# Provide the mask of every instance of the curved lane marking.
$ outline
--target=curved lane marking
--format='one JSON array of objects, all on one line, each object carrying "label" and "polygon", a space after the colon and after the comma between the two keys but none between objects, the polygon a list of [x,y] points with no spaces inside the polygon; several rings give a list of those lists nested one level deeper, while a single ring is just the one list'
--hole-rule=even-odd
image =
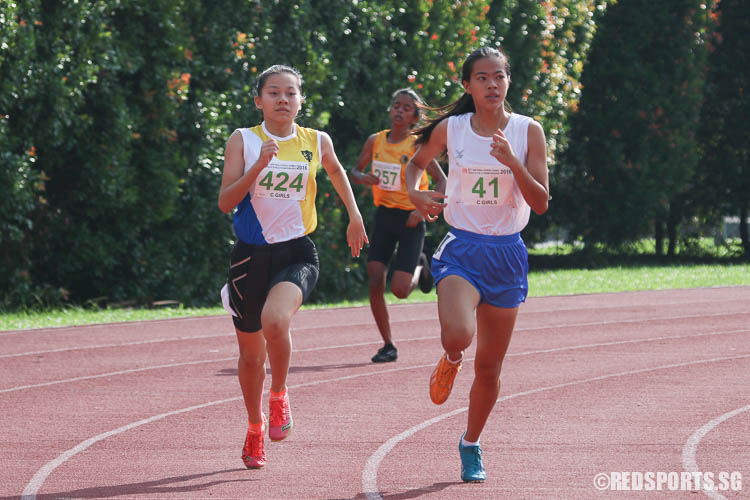
[{"label": "curved lane marking", "polygon": [[166,342],[172,342],[190,340],[197,340],[221,337],[229,336],[229,334],[211,334],[207,335],[190,336],[171,338],[160,338],[121,343],[103,344],[97,344],[82,346],[74,346],[47,350],[8,354],[4,354],[0,355],[0,359],[44,354],[48,354],[71,351],[77,350],[100,349],[104,348],[125,347],[152,344]]},{"label": "curved lane marking", "polygon": [[[369,457],[362,474],[362,484],[363,490],[368,500],[383,500],[377,488],[377,474],[380,464],[385,457],[398,443],[410,437],[417,432],[445,419],[468,411],[468,407],[460,408],[425,421],[391,438],[382,445]],[[627,376],[661,370],[685,367],[693,365],[750,358],[750,354],[737,356],[716,358],[689,362],[678,363],[605,375],[581,380],[548,386],[516,393],[498,398],[497,403],[511,399],[566,387],[605,380],[612,378]]]},{"label": "curved lane marking", "polygon": [[[37,471],[22,492],[22,500],[36,500],[37,493],[50,474],[61,465],[74,456],[100,441],[130,430],[134,428],[172,416],[216,405],[243,400],[241,396],[206,403],[164,413],[140,420],[90,438],[80,443],[76,446],[64,452]],[[400,441],[420,430],[441,420],[468,410],[468,406],[429,420],[425,423],[419,425],[417,430],[410,429],[399,435],[400,439],[393,438],[383,445],[368,460],[363,476],[363,483],[364,491],[376,490],[377,469],[382,458]],[[711,362],[748,358],[749,354],[735,357],[717,358],[663,366],[608,375],[531,390],[499,398],[498,402],[520,396],[573,385],[638,373]],[[383,374],[432,367],[434,363],[425,364],[345,376],[293,385],[288,388],[294,389],[359,378],[369,376],[382,376]],[[377,493],[366,493],[368,498],[383,498]]]},{"label": "curved lane marking", "polygon": [[[739,414],[750,410],[750,405],[725,413],[712,420],[694,432],[687,441],[683,449],[682,458],[683,466],[685,470],[692,473],[697,472],[701,472],[696,461],[696,453],[701,441],[706,435],[723,422]],[[726,497],[713,490],[702,489],[701,491],[707,496],[715,500],[726,500]]]},{"label": "curved lane marking", "polygon": [[213,320],[217,317],[225,317],[226,315],[218,314],[220,315],[195,316],[142,320],[112,322],[98,323],[92,323],[80,325],[51,326],[45,327],[22,329],[9,330],[0,332],[0,336],[24,334],[45,333],[57,333],[67,330],[79,330],[98,329],[102,328],[107,329],[111,329],[114,327],[146,325],[161,322],[179,322],[209,320]]},{"label": "curved lane marking", "polygon": [[[136,421],[113,430],[102,433],[86,440],[74,447],[64,452],[54,459],[47,463],[35,474],[22,492],[22,500],[35,500],[38,492],[44,482],[53,471],[68,460],[93,445],[108,438],[147,424],[172,416],[229,402],[242,401],[242,396],[214,401],[164,413]],[[369,376],[381,375],[385,373],[432,367],[434,363],[412,366],[339,377],[328,379],[303,383],[289,386],[290,389],[294,389]]]},{"label": "curved lane marking", "polygon": [[40,383],[20,386],[4,389],[0,389],[0,394],[5,393],[34,388],[44,387],[61,384],[101,378],[118,376],[152,370],[170,368],[193,365],[226,361],[237,360],[237,356],[224,358],[167,364],[139,368],[129,369],[106,373],[93,375],[83,376]]}]

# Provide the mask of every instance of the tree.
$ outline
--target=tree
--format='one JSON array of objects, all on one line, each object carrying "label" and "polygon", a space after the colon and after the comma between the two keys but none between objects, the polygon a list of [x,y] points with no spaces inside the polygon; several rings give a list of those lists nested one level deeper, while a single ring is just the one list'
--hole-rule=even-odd
[{"label": "tree", "polygon": [[[604,12],[611,0],[553,0],[541,2],[534,0],[493,0],[487,15],[490,26],[490,32],[486,42],[502,48],[511,58],[511,84],[508,94],[508,101],[516,112],[531,116],[542,124],[546,134],[548,149],[548,162],[551,172],[551,192],[556,191],[556,158],[558,153],[565,148],[568,129],[568,114],[576,111],[580,97],[580,77],[596,27],[597,16]],[[525,239],[530,242],[541,240],[554,223],[558,206],[556,201],[550,204],[550,211],[542,217],[532,216],[529,226],[524,232]]]},{"label": "tree", "polygon": [[[18,0],[0,5],[0,307],[133,300],[145,303],[157,298],[173,298],[189,304],[216,303],[233,237],[230,217],[216,209],[225,143],[234,129],[257,123],[261,116],[253,104],[253,87],[258,73],[273,63],[296,65],[305,78],[305,102],[297,122],[330,133],[344,168],[351,168],[368,134],[387,126],[386,110],[392,91],[409,85],[432,106],[453,102],[463,90],[458,77],[465,55],[482,44],[506,44],[514,68],[511,98],[514,108],[541,121],[548,132],[551,159],[564,140],[566,110],[574,108],[580,91],[577,80],[594,26],[592,14],[608,0],[553,0],[541,3],[528,0],[383,0],[273,0],[152,0],[69,2]],[[346,213],[328,181],[320,176],[318,204],[319,225],[313,236],[320,249],[322,272],[312,301],[345,296],[366,282],[364,259],[351,259],[345,240]],[[368,190],[354,186],[363,215],[369,222],[372,211]],[[446,231],[444,222],[429,227],[426,246],[429,252]]]},{"label": "tree", "polygon": [[702,109],[700,141],[702,146],[701,167],[696,174],[696,197],[706,209],[740,215],[740,234],[745,256],[750,259],[750,243],[747,224],[750,195],[750,131],[745,119],[750,113],[750,42],[747,35],[750,31],[750,3],[740,0],[720,0],[711,16],[719,23],[712,39],[704,104]]},{"label": "tree", "polygon": [[8,112],[13,103],[26,95],[29,79],[27,72],[34,44],[33,22],[19,17],[18,6],[13,3],[1,3],[0,8],[0,107],[0,290],[7,291],[0,298],[0,305],[7,300],[15,301],[31,296],[32,278],[30,272],[33,263],[26,251],[30,242],[26,238],[33,225],[33,213],[36,207],[44,202],[45,175],[33,167],[36,160],[36,150],[29,139],[12,133],[11,118]]},{"label": "tree", "polygon": [[705,56],[704,43],[706,20],[704,3],[699,0],[654,3],[643,0],[633,0],[618,3],[608,9],[599,26],[582,76],[583,92],[578,112],[570,118],[571,136],[565,156],[565,172],[557,179],[563,184],[562,203],[575,236],[581,236],[587,242],[619,244],[638,239],[656,229],[658,253],[660,230],[667,223],[670,241],[669,254],[675,251],[677,223],[685,217],[685,204],[681,202],[690,187],[697,162],[695,135],[699,113]]}]

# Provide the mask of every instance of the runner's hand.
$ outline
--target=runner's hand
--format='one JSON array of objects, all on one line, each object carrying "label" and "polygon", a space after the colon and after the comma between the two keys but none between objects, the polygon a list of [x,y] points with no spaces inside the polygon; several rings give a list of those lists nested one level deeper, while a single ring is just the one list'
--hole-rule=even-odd
[{"label": "runner's hand", "polygon": [[416,227],[421,221],[425,220],[421,213],[417,210],[410,211],[410,213],[408,218],[406,222],[406,226],[410,228]]},{"label": "runner's hand", "polygon": [[379,177],[371,173],[362,173],[360,179],[364,184],[372,186],[373,185],[378,185],[380,181]]},{"label": "runner's hand", "polygon": [[265,168],[276,155],[278,154],[279,148],[277,141],[273,139],[269,139],[268,141],[263,142],[260,151],[258,160],[256,164],[262,165],[262,168]]},{"label": "runner's hand", "polygon": [[499,162],[509,166],[515,158],[515,156],[511,145],[507,138],[501,130],[499,130],[493,135],[491,147],[490,155],[497,159]]},{"label": "runner's hand", "polygon": [[448,197],[445,194],[430,190],[426,191],[414,190],[409,190],[409,199],[415,207],[421,214],[427,222],[433,222],[437,220],[440,213],[447,205],[447,204],[441,201]]},{"label": "runner's hand", "polygon": [[347,242],[351,250],[353,257],[359,257],[360,252],[364,245],[369,243],[361,217],[360,218],[350,219],[347,229]]}]

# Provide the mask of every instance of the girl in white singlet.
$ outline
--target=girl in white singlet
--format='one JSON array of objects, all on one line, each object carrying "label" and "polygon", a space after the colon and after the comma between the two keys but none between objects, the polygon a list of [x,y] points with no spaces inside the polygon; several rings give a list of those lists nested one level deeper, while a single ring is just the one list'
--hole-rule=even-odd
[{"label": "girl in white singlet", "polygon": [[[442,346],[446,350],[430,377],[430,397],[435,404],[442,404],[449,396],[465,351],[472,342],[476,331],[477,343],[473,382],[470,393],[467,427],[459,442],[459,452],[462,464],[461,479],[467,482],[482,482],[486,477],[478,440],[499,394],[502,363],[509,345],[520,303],[525,301],[527,294],[528,254],[519,233],[528,223],[530,210],[542,215],[548,208],[549,191],[545,138],[541,125],[532,119],[512,112],[505,102],[510,80],[509,59],[503,52],[493,48],[480,48],[471,53],[463,63],[461,79],[465,92],[455,103],[434,110],[439,115],[417,132],[419,148],[406,169],[406,182],[411,202],[431,223],[442,210],[451,229],[433,255],[432,271],[437,287]],[[445,195],[432,191],[419,191],[418,181],[424,168],[437,156],[446,151],[449,159],[448,185]]]}]

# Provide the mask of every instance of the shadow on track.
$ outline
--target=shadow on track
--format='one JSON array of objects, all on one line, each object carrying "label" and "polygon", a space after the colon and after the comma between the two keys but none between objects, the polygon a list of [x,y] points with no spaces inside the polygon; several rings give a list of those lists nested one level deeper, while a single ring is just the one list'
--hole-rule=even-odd
[{"label": "shadow on track", "polygon": [[[438,492],[452,486],[458,486],[468,484],[461,481],[455,481],[453,482],[441,482],[420,488],[415,488],[405,492],[396,494],[389,494],[385,492],[379,492],[380,496],[385,500],[405,500],[422,497],[421,496]],[[360,493],[351,500],[365,500],[368,496],[364,493]]]},{"label": "shadow on track", "polygon": [[[236,468],[204,473],[171,477],[137,483],[86,488],[42,494],[37,494],[36,500],[55,500],[63,498],[91,498],[128,497],[138,495],[145,495],[151,498],[167,493],[187,493],[204,491],[215,485],[225,483],[258,481],[249,477],[241,479],[232,478],[211,480],[194,484],[178,484],[197,480],[221,474],[227,474],[247,471],[245,468]],[[0,500],[18,500],[18,496],[12,497],[0,497]]]},{"label": "shadow on track", "polygon": [[[311,366],[290,366],[289,373],[325,373],[338,370],[343,370],[362,367],[373,366],[373,363],[369,362],[362,363],[335,364]],[[237,368],[224,368],[216,372],[216,376],[237,376]],[[266,368],[266,373],[271,374],[270,368]]]}]

